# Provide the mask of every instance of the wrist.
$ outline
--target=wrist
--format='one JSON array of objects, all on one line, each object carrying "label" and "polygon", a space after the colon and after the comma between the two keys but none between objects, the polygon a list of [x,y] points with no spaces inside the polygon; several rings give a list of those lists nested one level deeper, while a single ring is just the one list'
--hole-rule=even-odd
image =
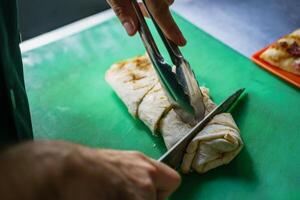
[{"label": "wrist", "polygon": [[50,197],[56,199],[57,194],[57,190],[55,184],[58,175],[57,172],[57,164],[58,162],[54,160],[54,156],[48,155],[43,152],[39,152],[40,147],[36,147],[38,142],[29,142],[19,145],[13,146],[1,152],[0,157],[0,171],[1,175],[0,184],[0,199],[44,199],[44,197]]}]

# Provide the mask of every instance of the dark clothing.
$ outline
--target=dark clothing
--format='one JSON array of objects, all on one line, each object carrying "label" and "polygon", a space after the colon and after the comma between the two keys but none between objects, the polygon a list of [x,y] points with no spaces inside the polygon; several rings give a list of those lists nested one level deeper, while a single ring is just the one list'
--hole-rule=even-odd
[{"label": "dark clothing", "polygon": [[28,102],[25,89],[21,56],[19,45],[20,41],[17,18],[17,4],[15,0],[0,0],[0,146],[11,144],[27,139],[31,139],[33,138]]}]

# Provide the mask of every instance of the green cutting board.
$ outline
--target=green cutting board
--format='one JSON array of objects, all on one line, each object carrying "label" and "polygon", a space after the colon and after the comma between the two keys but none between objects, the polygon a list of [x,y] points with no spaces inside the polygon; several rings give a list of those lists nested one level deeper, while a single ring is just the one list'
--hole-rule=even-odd
[{"label": "green cutting board", "polygon": [[[242,99],[233,112],[234,117],[240,129],[245,146],[241,152],[229,165],[220,167],[202,175],[197,174],[183,175],[183,181],[181,186],[171,199],[218,199],[231,199],[300,199],[300,95],[297,89],[259,68],[248,59],[181,18],[177,16],[176,19],[188,40],[188,45],[182,50],[193,68],[200,83],[210,88],[213,99],[218,103],[238,88],[245,87],[248,95]],[[144,49],[138,36],[131,38],[127,37],[119,22],[115,18],[80,33],[25,53],[23,55],[26,83],[30,104],[35,139],[59,139],[72,141],[94,147],[128,150],[137,150],[157,159],[166,149],[161,138],[153,135],[141,121],[132,118],[124,105],[104,80],[104,74],[111,64],[117,61],[138,55],[144,54]]]}]

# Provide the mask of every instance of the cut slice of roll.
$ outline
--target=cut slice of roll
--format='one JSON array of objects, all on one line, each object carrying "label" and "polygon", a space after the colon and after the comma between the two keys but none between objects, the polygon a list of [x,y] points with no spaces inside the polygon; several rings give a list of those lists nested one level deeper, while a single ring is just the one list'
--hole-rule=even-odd
[{"label": "cut slice of roll", "polygon": [[[174,111],[158,81],[154,70],[147,56],[142,56],[120,62],[113,65],[107,72],[105,78],[125,104],[132,115],[140,118],[153,133],[160,133],[164,140],[166,147],[170,148],[193,128],[189,124],[183,123]],[[240,136],[238,128],[230,113],[223,113],[214,117],[207,125],[204,129],[199,132],[188,146],[184,155],[181,168],[184,173],[194,170],[199,173],[203,173],[209,170],[228,163],[239,153],[243,146],[242,140]],[[204,87],[200,87],[204,97],[204,102],[206,109],[206,114],[212,111],[216,106],[210,98],[208,89]]]},{"label": "cut slice of roll", "polygon": [[172,107],[162,89],[160,84],[157,82],[155,86],[145,95],[138,108],[138,115],[141,120],[148,126],[153,133],[157,132],[158,125],[161,119],[165,113],[169,111]]},{"label": "cut slice of roll", "polygon": [[110,68],[106,73],[105,78],[106,80],[111,86],[120,98],[125,104],[132,115],[136,117],[138,113],[137,111],[140,104],[145,95],[153,88],[158,81],[156,75],[152,66],[149,59],[145,56],[140,56],[113,64]]}]

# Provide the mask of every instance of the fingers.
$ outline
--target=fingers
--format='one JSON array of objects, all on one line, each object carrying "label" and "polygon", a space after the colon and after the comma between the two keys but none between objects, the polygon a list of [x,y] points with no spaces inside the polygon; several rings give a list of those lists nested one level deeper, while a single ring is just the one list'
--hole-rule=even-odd
[{"label": "fingers", "polygon": [[143,160],[143,162],[145,162],[149,164],[154,167],[151,171],[149,168],[144,169],[147,171],[153,182],[153,184],[156,190],[156,195],[158,200],[163,200],[165,199],[177,189],[180,184],[181,180],[180,176],[176,171],[164,164],[150,158],[138,152],[126,152],[132,154]]},{"label": "fingers", "polygon": [[162,30],[167,37],[169,39],[179,46],[182,46],[186,44],[186,41],[183,35],[174,20],[170,12],[169,7],[173,2],[173,0],[146,0],[146,3],[150,13],[151,13]]},{"label": "fingers", "polygon": [[111,7],[121,22],[126,31],[130,36],[134,35],[137,31],[138,23],[134,9],[130,1],[131,0],[107,0],[108,3]]},{"label": "fingers", "polygon": [[[182,46],[186,44],[186,40],[175,22],[169,10],[169,6],[175,1],[173,0],[146,0],[147,5],[150,13],[151,13],[162,30],[167,37],[169,39],[179,46]],[[130,0],[106,0],[112,8],[124,27],[128,34],[128,35],[132,36],[137,32],[139,24],[133,7]],[[143,4],[139,5],[144,16],[149,16]]]},{"label": "fingers", "polygon": [[163,200],[165,199],[177,189],[180,184],[181,180],[181,178],[179,174],[176,171],[164,164],[156,161],[155,160],[151,160],[151,163],[156,167],[157,171],[158,172],[154,174],[154,183],[157,189],[157,196],[159,200]]},{"label": "fingers", "polygon": [[111,164],[113,166],[117,166],[117,170],[122,176],[126,177],[126,182],[131,184],[131,189],[135,194],[143,198],[140,199],[154,199],[163,200],[167,198],[178,187],[180,183],[180,177],[177,172],[167,166],[152,159],[139,152],[133,151],[125,151],[103,150],[98,150],[99,154],[101,154],[102,159],[98,159],[107,161],[103,163]]}]

